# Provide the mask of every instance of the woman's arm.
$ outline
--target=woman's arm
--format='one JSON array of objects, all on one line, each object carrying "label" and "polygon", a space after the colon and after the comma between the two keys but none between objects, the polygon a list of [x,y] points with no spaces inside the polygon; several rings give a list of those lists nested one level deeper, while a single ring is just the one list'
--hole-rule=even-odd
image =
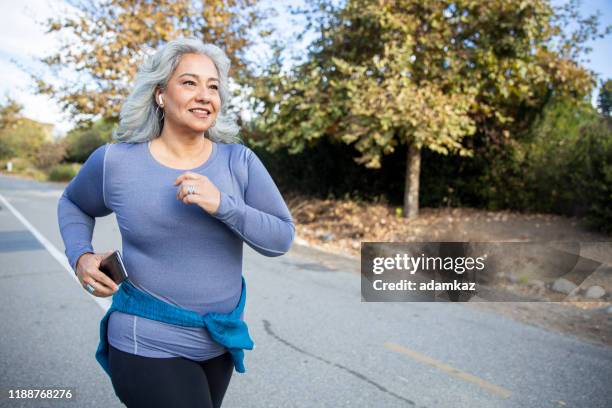
[{"label": "woman's arm", "polygon": [[104,158],[108,143],[98,148],[90,155],[77,174],[67,186],[58,202],[57,213],[60,232],[64,242],[66,255],[71,266],[76,274],[76,264],[81,255],[88,252],[94,253],[91,241],[95,224],[95,218],[105,216],[113,212],[105,205],[104,192]]},{"label": "woman's arm", "polygon": [[240,197],[221,192],[221,200],[218,209],[213,215],[225,223],[251,247],[261,254],[272,257],[279,256],[285,253],[290,249],[295,233],[295,227],[290,213],[275,183],[263,164],[253,151],[249,150],[248,159],[248,179],[244,202]]}]

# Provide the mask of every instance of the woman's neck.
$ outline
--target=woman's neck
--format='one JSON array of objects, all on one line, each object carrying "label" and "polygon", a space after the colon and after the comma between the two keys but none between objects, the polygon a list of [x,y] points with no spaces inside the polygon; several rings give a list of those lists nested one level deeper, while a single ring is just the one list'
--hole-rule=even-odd
[{"label": "woman's neck", "polygon": [[172,132],[164,126],[158,142],[168,154],[180,160],[187,160],[201,156],[211,142],[202,134],[198,135],[197,134],[187,135],[176,132]]}]

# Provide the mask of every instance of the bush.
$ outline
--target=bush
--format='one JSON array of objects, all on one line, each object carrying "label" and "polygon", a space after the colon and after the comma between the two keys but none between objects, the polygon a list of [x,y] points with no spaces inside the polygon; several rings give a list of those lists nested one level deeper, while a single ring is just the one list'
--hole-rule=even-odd
[{"label": "bush", "polygon": [[588,102],[558,100],[552,102],[544,111],[542,117],[531,128],[524,140],[511,143],[492,155],[484,176],[483,191],[489,209],[508,208],[523,211],[532,211],[584,217],[590,226],[605,232],[612,232],[612,132],[610,119],[599,115]]},{"label": "bush", "polygon": [[63,139],[58,141],[50,142],[46,141],[37,148],[33,157],[33,161],[37,168],[43,170],[47,170],[60,163],[66,154],[66,143]]},{"label": "bush", "polygon": [[21,174],[29,178],[42,182],[48,181],[48,177],[47,174],[40,170],[34,167],[29,167],[20,173]]},{"label": "bush", "polygon": [[83,163],[95,149],[108,142],[112,142],[112,130],[115,125],[111,122],[101,119],[86,126],[76,128],[68,132],[64,141],[66,148],[65,160],[69,162],[78,162]]},{"label": "bush", "polygon": [[50,181],[70,181],[74,177],[75,177],[79,170],[81,165],[77,163],[64,163],[53,166],[49,172],[48,179]]},{"label": "bush", "polygon": [[585,212],[587,222],[592,226],[604,232],[612,232],[612,120],[608,118],[603,118],[597,122],[584,126],[581,130],[581,137],[574,146],[572,150],[573,154],[572,160],[569,164],[570,172],[570,182],[576,196]]}]

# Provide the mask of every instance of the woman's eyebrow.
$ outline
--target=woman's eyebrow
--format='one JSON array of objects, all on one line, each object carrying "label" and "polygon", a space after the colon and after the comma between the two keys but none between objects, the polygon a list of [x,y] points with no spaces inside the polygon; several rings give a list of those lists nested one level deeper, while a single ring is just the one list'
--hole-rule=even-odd
[{"label": "woman's eyebrow", "polygon": [[[179,76],[179,78],[180,78],[184,76],[192,76],[199,80],[200,77],[196,74],[190,73],[184,73]],[[209,81],[219,81],[219,79],[215,77],[212,77],[207,80]]]}]

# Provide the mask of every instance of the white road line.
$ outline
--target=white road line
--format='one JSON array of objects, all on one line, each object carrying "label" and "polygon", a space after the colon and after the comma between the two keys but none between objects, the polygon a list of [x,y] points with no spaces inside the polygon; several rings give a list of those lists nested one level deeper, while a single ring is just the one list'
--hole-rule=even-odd
[{"label": "white road line", "polygon": [[[34,236],[43,246],[58,262],[68,273],[75,281],[80,288],[81,286],[80,282],[78,279],[68,261],[64,253],[61,252],[36,229],[25,217],[6,200],[2,194],[0,194],[0,200],[13,214]],[[110,306],[111,302],[106,298],[102,298],[91,295],[91,294],[83,289],[89,297],[90,296],[105,312]]]}]

